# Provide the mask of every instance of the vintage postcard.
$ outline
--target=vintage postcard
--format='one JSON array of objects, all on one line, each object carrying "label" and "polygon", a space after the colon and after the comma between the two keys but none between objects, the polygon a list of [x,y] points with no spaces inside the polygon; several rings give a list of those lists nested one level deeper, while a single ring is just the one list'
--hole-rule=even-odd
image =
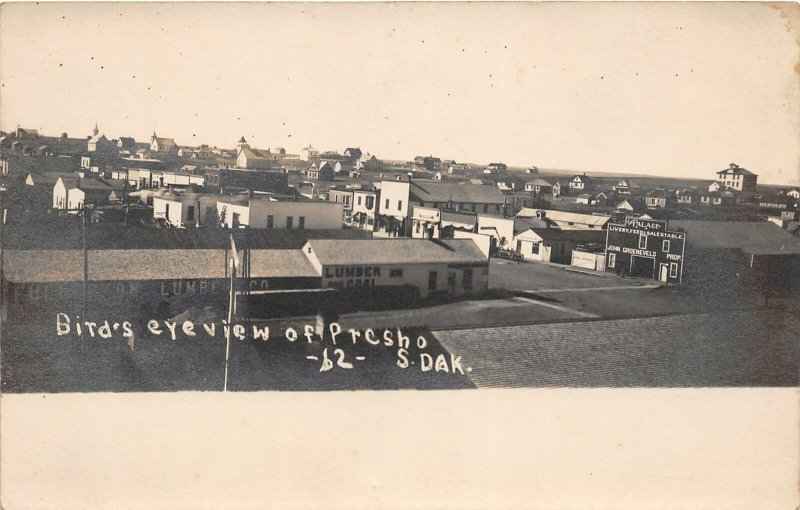
[{"label": "vintage postcard", "polygon": [[[76,3],[19,2],[0,6],[0,363],[2,508],[722,508],[793,508],[797,503],[797,391],[800,379],[800,11],[794,3]],[[394,461],[404,488],[388,486]],[[309,486],[303,473],[313,473],[326,487]]]}]

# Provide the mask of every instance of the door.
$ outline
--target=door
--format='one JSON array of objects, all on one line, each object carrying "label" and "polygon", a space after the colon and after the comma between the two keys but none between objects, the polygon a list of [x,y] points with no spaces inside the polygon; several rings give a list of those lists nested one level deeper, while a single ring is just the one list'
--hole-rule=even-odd
[{"label": "door", "polygon": [[631,257],[631,264],[630,275],[635,277],[648,278],[652,279],[655,278],[655,259],[633,255]]},{"label": "door", "polygon": [[660,266],[659,277],[659,281],[663,282],[667,282],[668,281],[669,269],[669,265],[667,264],[661,263]]}]

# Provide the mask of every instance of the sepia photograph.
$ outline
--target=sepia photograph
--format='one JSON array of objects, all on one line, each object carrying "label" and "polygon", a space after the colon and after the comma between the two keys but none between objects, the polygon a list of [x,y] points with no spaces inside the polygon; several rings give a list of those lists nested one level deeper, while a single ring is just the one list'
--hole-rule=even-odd
[{"label": "sepia photograph", "polygon": [[[740,502],[765,502],[764,508],[794,508],[798,501],[797,408],[800,364],[800,12],[796,3],[419,2],[307,3],[11,2],[0,5],[0,357],[2,500],[3,508],[628,508],[739,508]],[[93,475],[132,460],[102,460],[117,445],[89,431],[120,426],[117,442],[157,421],[205,424],[210,409],[249,437],[248,411],[257,427],[311,420],[342,425],[374,411],[373,424],[389,419],[387,407],[407,407],[440,436],[453,418],[435,414],[451,405],[470,407],[475,430],[460,422],[451,433],[499,451],[542,448],[546,436],[595,443],[582,414],[605,402],[606,419],[646,421],[651,397],[691,410],[658,409],[684,429],[675,452],[693,451],[704,408],[764,418],[755,425],[733,424],[711,447],[730,455],[736,426],[764,432],[745,442],[757,455],[725,464],[775,463],[769,492],[748,485],[747,499],[725,501],[726,490],[742,484],[673,480],[676,500],[586,497],[503,496],[498,474],[455,482],[443,499],[416,498],[413,486],[398,500],[338,493],[331,501],[290,494],[295,475],[287,476],[282,491],[205,500],[173,491],[156,500],[153,486],[106,494]],[[508,443],[495,437],[503,427],[490,419],[514,410],[575,421],[547,421],[540,433],[511,419]],[[40,459],[57,459],[58,446],[98,463],[90,468],[66,459],[55,470]],[[410,472],[420,467],[370,434],[372,455],[396,456]],[[295,474],[289,430],[269,433]],[[256,455],[225,452],[225,463],[259,466]],[[501,473],[521,457],[509,452],[486,461]],[[71,438],[45,446],[46,422]],[[361,411],[306,414],[345,401]],[[625,459],[624,469],[656,470],[646,459]],[[607,457],[606,489],[623,467]],[[186,456],[176,445],[163,459],[151,451],[148,463]],[[481,458],[441,460],[479,470]],[[641,440],[639,455],[671,446]],[[40,453],[25,468],[22,443]],[[671,427],[663,424],[641,430],[657,436]],[[297,454],[316,470],[328,463]],[[538,463],[554,480],[553,493],[564,479]],[[702,485],[718,499],[698,500]],[[204,484],[179,478],[184,491]],[[781,459],[773,457],[777,443],[788,449]],[[97,453],[90,438],[108,446]]]}]

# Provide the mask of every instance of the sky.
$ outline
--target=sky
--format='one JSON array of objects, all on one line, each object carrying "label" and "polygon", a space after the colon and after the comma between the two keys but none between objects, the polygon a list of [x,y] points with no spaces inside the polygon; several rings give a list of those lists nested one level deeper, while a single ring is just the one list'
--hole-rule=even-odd
[{"label": "sky", "polygon": [[478,164],[500,161],[510,165],[594,172],[616,172],[711,179],[732,161],[760,175],[759,182],[800,185],[800,9],[797,4],[715,3],[453,3],[313,4],[197,3],[193,4],[7,3],[0,8],[0,129],[10,131],[20,124],[52,135],[89,136],[96,121],[107,137],[131,136],[146,142],[154,131],[183,145],[206,144],[232,148],[241,135],[255,148],[285,147],[292,154],[309,144],[324,151],[356,146],[383,159],[407,159],[426,154]]}]

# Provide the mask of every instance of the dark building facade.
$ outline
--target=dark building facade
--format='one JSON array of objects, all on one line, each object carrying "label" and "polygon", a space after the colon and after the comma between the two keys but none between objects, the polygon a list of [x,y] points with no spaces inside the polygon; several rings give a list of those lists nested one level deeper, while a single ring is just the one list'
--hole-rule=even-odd
[{"label": "dark building facade", "polygon": [[650,278],[666,283],[680,284],[682,279],[686,233],[668,231],[666,222],[651,220],[641,220],[634,218],[627,218],[624,224],[609,224],[607,228],[606,253],[606,272],[615,272],[620,275]]}]

